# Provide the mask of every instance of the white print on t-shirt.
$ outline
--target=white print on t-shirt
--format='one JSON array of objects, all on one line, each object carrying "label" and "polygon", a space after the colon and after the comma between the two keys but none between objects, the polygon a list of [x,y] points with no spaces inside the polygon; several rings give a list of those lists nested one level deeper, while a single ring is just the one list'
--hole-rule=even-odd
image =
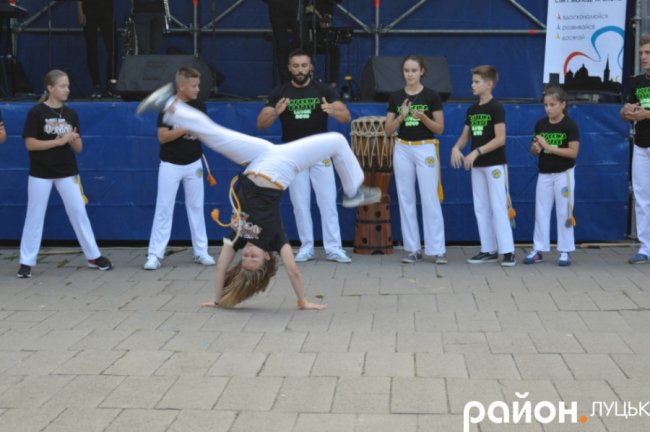
[{"label": "white print on t-shirt", "polygon": [[[262,231],[262,228],[255,224],[247,221],[250,215],[242,212],[241,217],[237,222],[237,226],[232,228],[236,231],[240,233],[240,237],[248,239],[259,239],[259,236]],[[233,217],[235,217],[235,212],[233,212]]]},{"label": "white print on t-shirt", "polygon": [[[189,133],[184,134],[182,138],[184,139],[191,140],[197,140],[198,138],[194,135],[188,132]],[[180,127],[178,125],[174,125],[173,127],[172,125],[172,129],[176,129]]]},{"label": "white print on t-shirt", "polygon": [[62,118],[49,118],[45,119],[44,132],[47,134],[61,136],[74,131],[71,125],[67,123],[66,119]]}]

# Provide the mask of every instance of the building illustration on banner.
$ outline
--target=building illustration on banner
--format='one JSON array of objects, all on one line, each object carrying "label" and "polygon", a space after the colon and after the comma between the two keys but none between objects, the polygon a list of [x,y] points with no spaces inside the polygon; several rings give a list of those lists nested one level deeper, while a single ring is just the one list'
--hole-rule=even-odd
[{"label": "building illustration on banner", "polygon": [[[595,92],[618,93],[622,92],[622,83],[618,80],[613,80],[610,75],[609,57],[606,64],[602,77],[590,75],[589,71],[584,63],[574,72],[569,69],[564,74],[564,82],[563,87],[568,91],[588,92],[592,91]],[[550,73],[548,85],[560,85],[560,73]]]}]

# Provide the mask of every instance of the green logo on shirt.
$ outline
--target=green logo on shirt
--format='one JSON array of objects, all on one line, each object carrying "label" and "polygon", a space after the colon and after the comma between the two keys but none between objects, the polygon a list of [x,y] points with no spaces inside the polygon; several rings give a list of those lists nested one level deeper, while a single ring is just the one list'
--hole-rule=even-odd
[{"label": "green logo on shirt", "polygon": [[641,107],[645,109],[650,109],[650,87],[643,87],[641,88],[637,88],[635,92],[636,97],[639,101]]},{"label": "green logo on shirt", "polygon": [[[543,136],[550,146],[557,148],[561,147],[561,146],[565,141],[567,137],[566,133],[562,132],[557,132],[553,133],[549,132],[543,132],[539,135]],[[545,153],[550,153],[546,150],[544,150]]]},{"label": "green logo on shirt", "polygon": [[483,136],[483,131],[486,126],[492,119],[491,114],[474,114],[469,116],[469,121],[470,123],[472,136]]},{"label": "green logo on shirt", "polygon": [[320,99],[316,97],[311,98],[295,99],[290,99],[287,109],[293,113],[296,120],[309,119],[313,110],[321,103]]},{"label": "green logo on shirt", "polygon": [[[420,104],[416,105],[412,104],[409,108],[409,112],[406,116],[404,122],[404,126],[409,127],[417,127],[420,123],[420,119],[413,117],[411,113],[416,110],[420,111],[425,112],[429,110],[428,104]],[[401,114],[401,106],[397,108],[398,114]]]}]

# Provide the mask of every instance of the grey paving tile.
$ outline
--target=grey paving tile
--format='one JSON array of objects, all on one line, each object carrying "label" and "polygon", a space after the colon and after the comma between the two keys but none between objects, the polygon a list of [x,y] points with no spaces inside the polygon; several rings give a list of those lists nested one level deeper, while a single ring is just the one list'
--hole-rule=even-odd
[{"label": "grey paving tile", "polygon": [[301,351],[307,336],[306,332],[288,331],[284,333],[273,332],[265,333],[259,343],[253,351],[271,353],[269,352],[296,353]]},{"label": "grey paving tile", "polygon": [[341,332],[342,331],[370,331],[372,327],[372,322],[374,317],[373,313],[368,312],[362,313],[355,312],[353,313],[335,313],[330,324],[329,331]]},{"label": "grey paving tile", "polygon": [[59,416],[63,410],[62,408],[20,408],[18,409],[9,409],[0,416],[0,430],[4,432],[41,432],[51,421]]},{"label": "grey paving tile", "polygon": [[639,307],[627,296],[621,292],[604,292],[600,293],[592,292],[589,295],[600,310],[612,310],[616,311],[625,309],[634,310]]},{"label": "grey paving tile", "polygon": [[414,312],[399,312],[395,313],[391,312],[376,312],[374,315],[372,330],[376,332],[381,331],[402,331],[413,332],[415,329],[414,316]]},{"label": "grey paving tile", "polygon": [[[16,382],[8,387],[0,396],[0,407],[7,408],[36,408],[41,406],[69,382],[75,377],[69,376],[51,376],[47,375],[41,376],[36,375],[27,377],[23,380]],[[6,412],[3,417],[7,415]]]},{"label": "grey paving tile", "polygon": [[317,355],[311,371],[311,376],[341,377],[358,376],[362,375],[365,358],[365,353],[330,352],[322,352]]},{"label": "grey paving tile", "polygon": [[119,350],[136,350],[155,351],[162,348],[170,340],[178,334],[174,331],[150,330],[136,330],[124,340],[118,344],[115,348]]},{"label": "grey paving tile", "polygon": [[440,332],[397,332],[397,352],[429,353],[442,353],[442,336]]},{"label": "grey paving tile", "polygon": [[396,332],[368,332],[358,331],[353,333],[350,348],[350,352],[395,352],[396,346]]},{"label": "grey paving tile", "polygon": [[455,313],[450,311],[444,312],[415,312],[415,330],[418,332],[441,332],[456,331],[458,330],[458,326]]},{"label": "grey paving tile", "polygon": [[484,333],[472,332],[443,332],[443,352],[448,353],[485,353],[489,352],[489,346]]},{"label": "grey paving tile", "polygon": [[464,407],[468,401],[478,401],[487,406],[494,401],[503,400],[501,386],[497,380],[457,379],[451,378],[446,380],[449,403],[449,413],[462,415]]},{"label": "grey paving tile", "polygon": [[173,315],[173,312],[162,311],[138,311],[138,313],[130,316],[119,324],[115,329],[118,330],[154,330]]},{"label": "grey paving tile", "polygon": [[[291,318],[287,326],[287,330],[298,332],[310,332],[315,331],[319,332],[326,331],[330,326],[334,313],[334,309],[337,313],[345,311],[345,309],[339,308],[338,305],[333,305],[328,299],[327,303],[330,309],[326,310],[318,311],[318,313],[310,313],[313,311],[296,311]],[[352,311],[356,310],[356,305],[350,310]]]},{"label": "grey paving tile", "polygon": [[468,373],[464,358],[462,354],[444,354],[438,353],[434,354],[420,353],[415,353],[416,376],[421,377],[450,378],[467,378]]},{"label": "grey paving tile", "polygon": [[47,407],[78,408],[97,408],[117,386],[121,384],[125,378],[117,376],[77,376],[64,387],[50,398],[45,405]]},{"label": "grey paving tile", "polygon": [[508,332],[512,331],[517,332],[543,332],[545,329],[536,312],[507,312],[497,311],[496,314],[502,330]]},{"label": "grey paving tile", "polygon": [[347,352],[349,348],[352,335],[352,331],[310,331],[301,350],[303,352],[340,352]]},{"label": "grey paving tile", "polygon": [[66,409],[45,428],[42,432],[103,432],[121,412],[117,409],[100,409],[90,408],[72,407]]},{"label": "grey paving tile", "polygon": [[104,373],[112,375],[127,375],[131,376],[142,375],[151,375],[174,353],[167,351],[129,351],[109,367]]},{"label": "grey paving tile", "polygon": [[405,377],[411,377],[415,376],[415,358],[413,353],[381,353],[371,352],[366,355],[363,376],[382,376]]},{"label": "grey paving tile", "polygon": [[574,378],[571,371],[560,354],[530,354],[518,353],[513,356],[523,380],[569,380]]},{"label": "grey paving tile", "polygon": [[539,353],[583,353],[584,351],[582,347],[572,333],[560,332],[553,332],[539,333],[531,333],[530,336]]},{"label": "grey paving tile", "polygon": [[261,376],[297,377],[304,377],[309,376],[316,357],[316,353],[295,353],[278,352],[269,354],[259,374]]},{"label": "grey paving tile", "polygon": [[391,398],[391,412],[405,414],[448,413],[447,391],[444,380],[435,378],[426,378],[420,377],[410,378],[396,377],[392,379]]},{"label": "grey paving tile", "polygon": [[[459,431],[463,430],[463,416],[461,415],[437,414],[439,415],[418,415],[418,432],[441,431]],[[478,426],[472,423],[469,428],[469,432],[478,432]]]},{"label": "grey paving tile", "polygon": [[625,342],[631,349],[634,353],[641,354],[650,354],[650,338],[647,337],[647,333],[641,332],[622,332],[618,334]]},{"label": "grey paving tile", "polygon": [[20,363],[25,359],[33,354],[32,352],[17,351],[0,351],[0,374],[7,369],[11,368]]},{"label": "grey paving tile", "polygon": [[577,380],[601,380],[618,379],[625,378],[621,370],[607,354],[563,354],[564,359],[572,371]]},{"label": "grey paving tile", "polygon": [[589,380],[555,380],[554,383],[562,400],[569,401],[573,401],[577,402],[579,407],[591,407],[591,403],[595,401],[615,401],[617,398],[611,387],[605,381]]},{"label": "grey paving tile", "polygon": [[86,349],[93,350],[111,350],[124,340],[130,336],[133,332],[132,330],[98,330],[94,330],[69,348],[73,350],[82,350]]},{"label": "grey paving tile", "polygon": [[85,350],[77,353],[74,357],[62,364],[51,372],[52,374],[75,375],[99,375],[125,354],[123,351],[105,351]]},{"label": "grey paving tile", "polygon": [[210,331],[215,331],[228,332],[233,331],[237,332],[241,331],[247,322],[254,313],[235,309],[230,310],[224,309],[218,309],[204,324],[201,328],[201,330]]},{"label": "grey paving tile", "polygon": [[328,377],[289,377],[284,380],[283,385],[279,391],[274,408],[275,411],[288,412],[329,412],[332,407],[332,403],[337,382],[336,378]]},{"label": "grey paving tile", "polygon": [[620,336],[616,333],[592,332],[583,331],[585,332],[575,332],[574,334],[587,353],[630,353],[632,352]]},{"label": "grey paving tile", "polygon": [[125,320],[134,314],[133,310],[128,312],[121,311],[95,311],[84,320],[77,324],[73,329],[80,330],[113,330]]},{"label": "grey paving tile", "polygon": [[170,351],[189,351],[193,352],[200,351],[205,351],[220,337],[221,333],[219,332],[199,331],[189,330],[176,331],[174,336],[165,343],[162,347],[163,350]]},{"label": "grey paving tile", "polygon": [[392,431],[409,432],[416,432],[418,429],[417,415],[401,414],[393,414],[389,415],[385,414],[362,414],[357,418],[356,425],[356,432],[388,432]]},{"label": "grey paving tile", "polygon": [[470,378],[475,379],[486,379],[490,378],[503,379],[519,379],[520,375],[511,355],[505,354],[492,354],[474,353],[465,357]]},{"label": "grey paving tile", "polygon": [[648,379],[648,365],[650,361],[650,354],[639,354],[635,355],[629,354],[612,354],[611,357],[622,370],[625,374],[625,378],[638,379]]},{"label": "grey paving tile", "polygon": [[222,410],[263,411],[270,411],[273,406],[279,391],[283,383],[283,379],[278,377],[232,377],[230,381],[217,403],[216,408]]},{"label": "grey paving tile", "polygon": [[253,352],[263,336],[263,333],[237,332],[230,332],[224,331],[212,343],[208,348],[208,351],[219,352]]},{"label": "grey paving tile", "polygon": [[598,306],[593,301],[591,297],[585,292],[552,292],[550,295],[561,311],[582,311],[587,310],[594,311],[599,310]]},{"label": "grey paving tile", "polygon": [[356,416],[351,414],[326,414],[304,413],[299,415],[294,431],[295,432],[355,432],[355,426]]},{"label": "grey paving tile", "polygon": [[218,353],[212,353],[191,351],[189,352],[176,352],[163,363],[161,367],[156,370],[155,375],[177,376],[181,377],[186,376],[204,376],[221,355]]},{"label": "grey paving tile", "polygon": [[36,351],[30,356],[26,358],[21,362],[6,370],[5,373],[12,375],[28,375],[32,376],[43,375],[48,375],[62,364],[66,362],[76,355],[77,351]]},{"label": "grey paving tile", "polygon": [[558,310],[557,306],[553,300],[549,292],[531,289],[532,292],[516,292],[512,294],[519,311],[554,311]]},{"label": "grey paving tile", "polygon": [[609,331],[636,331],[647,332],[648,328],[650,328],[650,311],[645,310],[643,311],[621,311],[620,314],[621,317],[630,328],[626,328],[621,324],[619,328],[613,328]]},{"label": "grey paving tile", "polygon": [[436,299],[439,312],[448,312],[450,311],[455,312],[461,311],[468,312],[473,312],[477,311],[477,306],[473,295],[469,293],[441,293],[436,295]]},{"label": "grey paving tile", "polygon": [[587,326],[580,316],[577,312],[561,311],[556,312],[554,311],[539,311],[538,315],[546,330],[550,332],[570,332],[583,331],[587,329]]},{"label": "grey paving tile", "polygon": [[411,295],[397,295],[398,303],[397,308],[398,312],[436,312],[438,311],[437,307],[436,296],[432,295],[420,295],[415,294]]},{"label": "grey paving tile", "polygon": [[481,292],[473,294],[479,311],[485,312],[488,311],[517,311],[517,307],[510,292]]},{"label": "grey paving tile", "polygon": [[223,391],[228,382],[228,378],[224,377],[213,377],[185,376],[179,378],[168,390],[160,401],[156,404],[156,408],[163,409],[179,409],[208,410],[212,408]]},{"label": "grey paving tile", "polygon": [[258,375],[264,364],[268,355],[267,353],[257,353],[225,352],[215,361],[206,374],[210,376],[239,377],[253,377]]},{"label": "grey paving tile", "polygon": [[229,432],[268,432],[291,431],[296,423],[298,414],[297,413],[269,412],[245,411],[238,415],[234,423]]},{"label": "grey paving tile", "polygon": [[283,332],[287,327],[292,316],[289,314],[281,314],[274,311],[261,311],[251,316],[251,317],[243,328],[243,331],[248,332]]},{"label": "grey paving tile", "polygon": [[537,351],[528,334],[526,333],[502,332],[491,332],[485,334],[490,347],[490,351],[494,354],[521,353],[536,353]]},{"label": "grey paving tile", "polygon": [[342,377],[338,380],[331,412],[338,413],[384,413],[389,412],[391,391],[391,379],[388,377]]},{"label": "grey paving tile", "polygon": [[626,312],[602,311],[600,312],[579,312],[583,320],[587,325],[589,330],[593,332],[624,332],[633,331],[634,327],[632,326],[625,320]]},{"label": "grey paving tile", "polygon": [[154,408],[164,395],[177,379],[176,377],[158,376],[131,376],[125,378],[105,400],[99,406],[103,408],[148,409]]},{"label": "grey paving tile", "polygon": [[183,409],[178,415],[174,421],[170,426],[168,432],[227,432],[234,422],[237,416],[237,412],[203,410]]},{"label": "grey paving tile", "polygon": [[485,332],[495,331],[500,331],[501,328],[495,313],[491,311],[485,312],[460,312],[461,311],[455,313],[459,331],[464,332],[476,332],[480,331]]},{"label": "grey paving tile", "polygon": [[180,411],[172,410],[136,409],[124,409],[105,431],[107,432],[162,432],[167,431],[178,415]]},{"label": "grey paving tile", "polygon": [[[56,329],[61,330],[68,330],[72,329],[80,323],[87,319],[92,313],[87,311],[66,310],[62,311],[58,310],[53,314],[49,315],[47,318],[40,322],[34,328]],[[60,309],[61,305],[55,305],[51,304],[50,307]],[[69,301],[63,301],[60,303],[67,303],[72,299],[66,299]]]}]

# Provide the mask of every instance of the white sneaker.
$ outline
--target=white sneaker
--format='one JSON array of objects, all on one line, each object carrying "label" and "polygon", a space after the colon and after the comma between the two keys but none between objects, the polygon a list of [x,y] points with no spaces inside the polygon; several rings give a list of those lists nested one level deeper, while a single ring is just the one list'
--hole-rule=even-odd
[{"label": "white sneaker", "polygon": [[352,197],[344,196],[342,202],[342,206],[347,208],[356,207],[368,204],[372,204],[377,203],[381,201],[381,189],[377,187],[360,186],[356,194]]},{"label": "white sneaker", "polygon": [[331,261],[335,261],[339,263],[349,263],[353,260],[349,257],[344,249],[340,248],[339,248],[327,254],[327,260]]},{"label": "white sneaker", "polygon": [[300,250],[296,256],[295,257],[295,261],[299,263],[301,263],[309,261],[314,259],[314,254],[313,250]]},{"label": "white sneaker", "polygon": [[201,264],[205,266],[214,266],[216,263],[213,257],[209,255],[205,255],[203,256],[197,256],[194,261]]},{"label": "white sneaker", "polygon": [[149,254],[145,263],[143,267],[146,270],[156,270],[160,268],[161,264],[159,260],[155,255],[151,254]]},{"label": "white sneaker", "polygon": [[139,116],[143,113],[149,111],[160,112],[163,110],[165,103],[176,93],[174,83],[169,83],[154,91],[141,102],[136,109],[136,115]]}]

